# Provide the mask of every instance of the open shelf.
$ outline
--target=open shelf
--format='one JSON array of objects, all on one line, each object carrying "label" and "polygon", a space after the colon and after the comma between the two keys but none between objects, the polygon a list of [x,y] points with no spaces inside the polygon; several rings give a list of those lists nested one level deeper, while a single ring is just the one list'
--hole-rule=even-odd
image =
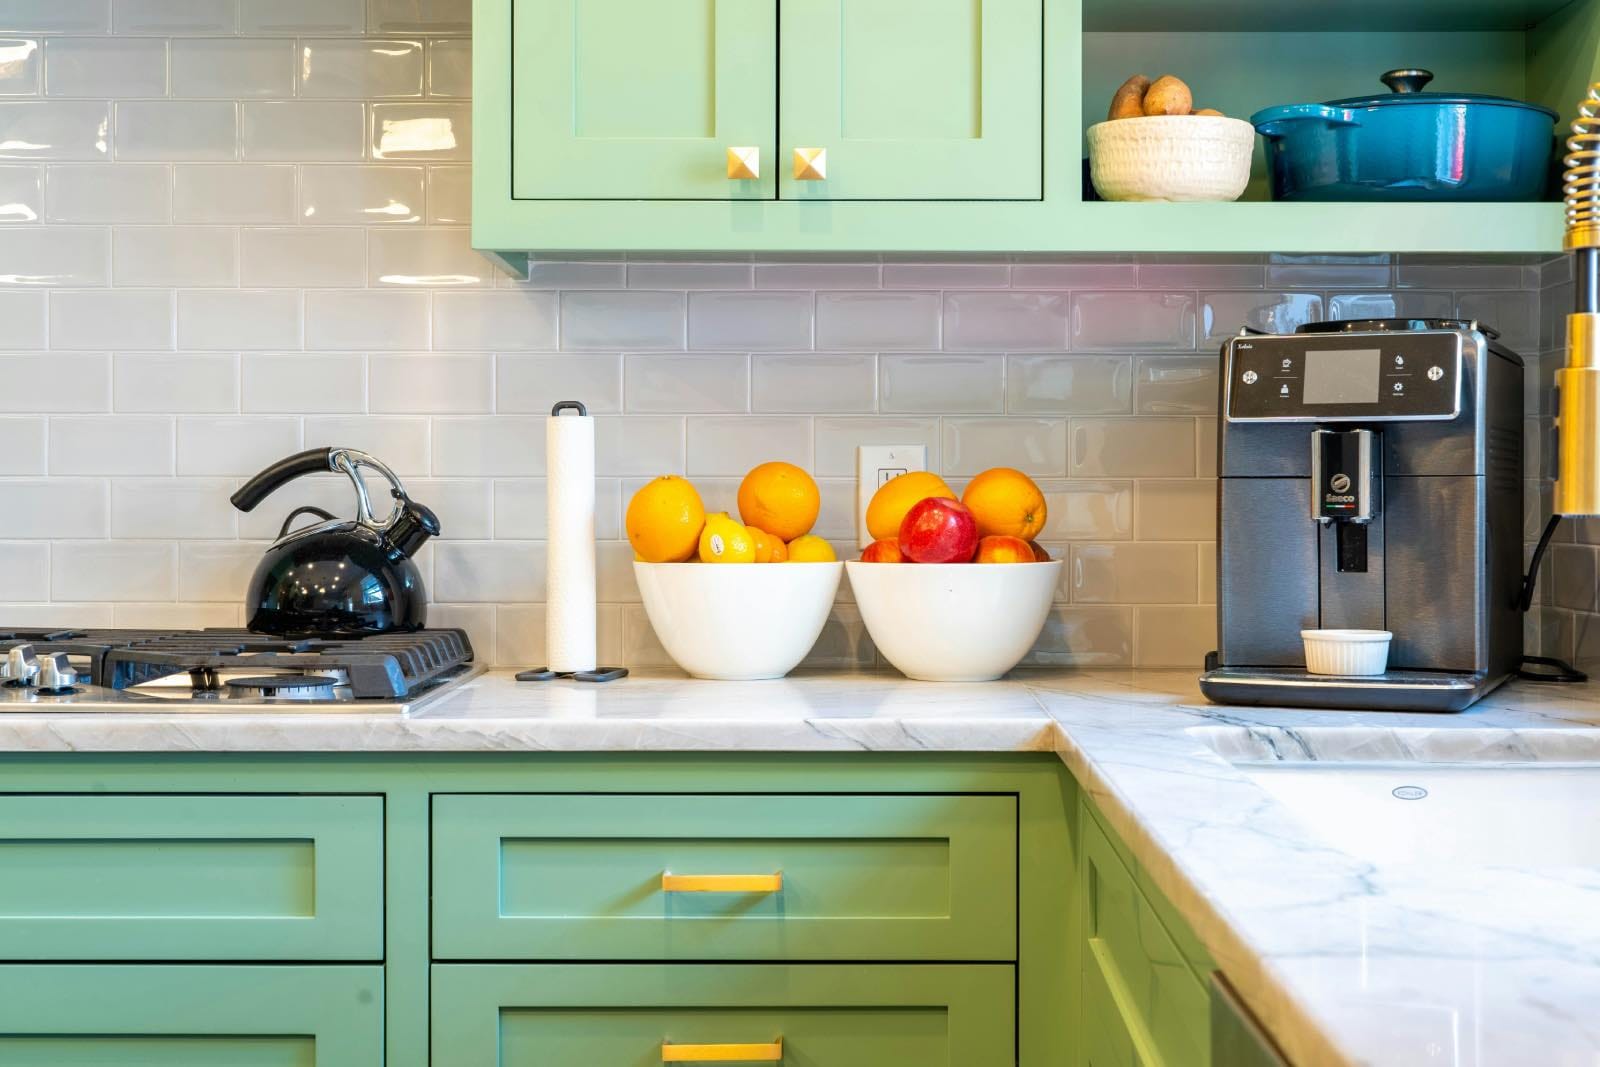
[{"label": "open shelf", "polygon": [[1572,0],[1338,0],[1332,3],[1313,3],[1297,0],[1084,0],[1084,27],[1087,32],[1184,31],[1280,32],[1285,31],[1376,31],[1433,30],[1467,31],[1531,29],[1569,4]]}]

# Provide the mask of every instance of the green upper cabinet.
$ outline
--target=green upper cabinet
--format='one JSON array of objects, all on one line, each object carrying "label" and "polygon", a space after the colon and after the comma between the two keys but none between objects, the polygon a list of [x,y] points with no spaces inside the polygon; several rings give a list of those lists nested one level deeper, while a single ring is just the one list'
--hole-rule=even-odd
[{"label": "green upper cabinet", "polygon": [[[518,200],[643,198],[722,200],[773,196],[775,135],[776,0],[513,0],[511,11],[513,150],[512,196]],[[728,150],[734,147],[759,151],[759,179],[729,178]]]},{"label": "green upper cabinet", "polygon": [[[785,199],[870,200],[936,200],[1039,199],[1042,194],[1042,0],[785,0],[780,18],[779,127],[783,158],[778,184]],[[825,150],[825,178],[797,177],[794,152],[803,148]]]}]

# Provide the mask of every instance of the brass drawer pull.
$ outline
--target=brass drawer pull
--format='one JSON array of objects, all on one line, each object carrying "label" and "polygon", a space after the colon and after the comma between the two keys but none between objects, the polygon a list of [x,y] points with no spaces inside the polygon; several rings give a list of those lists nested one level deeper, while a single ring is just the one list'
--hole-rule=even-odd
[{"label": "brass drawer pull", "polygon": [[663,1043],[661,1051],[662,1063],[758,1062],[781,1062],[783,1057],[783,1044],[781,1038],[772,1044],[718,1044],[702,1045]]},{"label": "brass drawer pull", "polygon": [[783,889],[783,877],[781,872],[768,875],[680,875],[665,871],[661,878],[661,889],[665,892],[729,893],[777,893]]}]

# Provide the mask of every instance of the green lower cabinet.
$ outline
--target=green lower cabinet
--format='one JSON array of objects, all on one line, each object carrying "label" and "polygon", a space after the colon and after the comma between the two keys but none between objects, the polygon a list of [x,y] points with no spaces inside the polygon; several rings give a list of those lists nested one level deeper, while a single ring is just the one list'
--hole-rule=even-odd
[{"label": "green lower cabinet", "polygon": [[0,1063],[40,1067],[384,1067],[382,969],[375,966],[244,966],[176,965],[156,966],[76,964],[0,966]]},{"label": "green lower cabinet", "polygon": [[1009,965],[592,965],[434,965],[432,987],[432,1067],[638,1067],[665,1062],[782,1062],[795,1067],[1010,1067],[1015,1064],[1015,969]]}]

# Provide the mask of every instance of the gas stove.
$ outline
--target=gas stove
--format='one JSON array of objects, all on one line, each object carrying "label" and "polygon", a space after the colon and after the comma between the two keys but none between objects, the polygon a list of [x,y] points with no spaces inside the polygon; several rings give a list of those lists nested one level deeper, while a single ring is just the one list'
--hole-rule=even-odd
[{"label": "gas stove", "polygon": [[385,634],[352,639],[278,638],[235,629],[173,630],[84,630],[0,628],[0,714],[49,712],[122,713],[180,712],[197,713],[332,712],[409,714],[435,701],[484,668],[474,664],[470,642],[462,629],[445,629]]}]

